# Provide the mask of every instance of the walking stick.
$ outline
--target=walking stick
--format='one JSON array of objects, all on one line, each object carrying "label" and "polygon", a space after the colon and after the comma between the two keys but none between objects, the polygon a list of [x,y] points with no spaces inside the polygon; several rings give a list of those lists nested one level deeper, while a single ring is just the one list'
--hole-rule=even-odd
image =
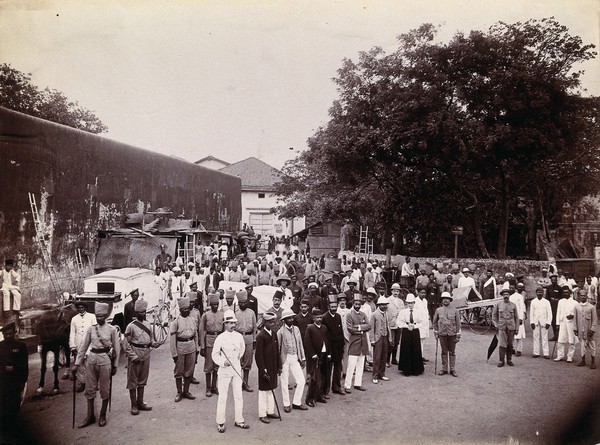
[{"label": "walking stick", "polygon": [[438,352],[438,348],[439,338],[436,337],[436,347],[434,365],[434,375],[437,375],[437,364]]},{"label": "walking stick", "polygon": [[557,342],[558,338],[558,336],[556,341],[555,339],[555,343],[553,349],[551,358],[554,359],[554,356]]},{"label": "walking stick", "polygon": [[76,404],[76,387],[77,379],[75,375],[72,375],[73,384],[72,393],[73,393],[72,397],[73,401],[72,405],[72,427],[74,430],[75,426],[75,422]]}]

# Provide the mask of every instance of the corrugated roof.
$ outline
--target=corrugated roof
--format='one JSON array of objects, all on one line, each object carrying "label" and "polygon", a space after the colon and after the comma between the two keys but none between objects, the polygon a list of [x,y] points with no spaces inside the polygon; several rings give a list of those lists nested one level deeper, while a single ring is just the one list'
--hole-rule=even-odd
[{"label": "corrugated roof", "polygon": [[280,171],[264,162],[254,157],[248,158],[220,169],[220,171],[240,177],[242,181],[242,190],[274,190],[276,183],[280,181]]}]

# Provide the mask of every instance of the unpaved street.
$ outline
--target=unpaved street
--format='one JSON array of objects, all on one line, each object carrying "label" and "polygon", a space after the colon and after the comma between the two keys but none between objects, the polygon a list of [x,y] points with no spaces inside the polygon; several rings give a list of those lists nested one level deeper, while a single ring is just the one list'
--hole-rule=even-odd
[{"label": "unpaved street", "polygon": [[[146,400],[155,409],[134,417],[129,414],[129,399],[125,384],[125,367],[121,366],[115,378],[112,408],[105,429],[94,425],[82,430],[71,428],[71,388],[69,380],[61,382],[61,394],[40,399],[32,398],[39,375],[39,358],[30,355],[29,395],[22,409],[22,417],[31,441],[43,444],[122,444],[126,443],[163,444],[245,443],[255,444],[326,443],[342,444],[389,443],[506,443],[513,439],[518,442],[547,444],[558,441],[557,436],[580,411],[588,399],[595,400],[600,388],[600,370],[595,371],[562,362],[531,358],[531,336],[526,340],[524,355],[514,359],[515,367],[497,368],[497,351],[486,364],[485,355],[493,334],[477,335],[464,328],[462,339],[457,348],[457,378],[433,375],[435,342],[433,336],[429,338],[425,353],[431,360],[426,366],[426,373],[418,377],[404,377],[393,367],[387,370],[391,381],[373,385],[369,375],[365,375],[366,392],[355,391],[345,396],[333,395],[327,404],[319,404],[308,411],[293,411],[268,425],[259,422],[257,414],[257,391],[244,394],[244,416],[251,429],[244,431],[233,426],[233,402],[230,394],[226,432],[220,435],[216,430],[215,417],[217,397],[205,398],[201,367],[195,374],[203,383],[191,388],[197,399],[174,403],[175,387],[168,345],[164,345],[154,352]],[[85,401],[82,394],[78,394],[76,423],[80,423],[85,415]],[[256,374],[253,368],[251,383],[256,388]],[[51,390],[50,370],[46,390]],[[597,415],[587,423],[598,423]],[[281,394],[276,394],[282,411]]]}]

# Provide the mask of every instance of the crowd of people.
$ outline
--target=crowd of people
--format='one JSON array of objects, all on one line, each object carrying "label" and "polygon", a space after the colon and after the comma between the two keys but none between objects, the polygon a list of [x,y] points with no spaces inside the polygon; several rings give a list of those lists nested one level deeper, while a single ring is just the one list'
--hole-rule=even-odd
[{"label": "crowd of people", "polygon": [[[219,433],[225,431],[228,390],[231,385],[235,409],[234,426],[244,429],[250,428],[243,415],[243,392],[255,391],[249,379],[251,368],[256,365],[258,376],[258,419],[265,424],[281,417],[274,391],[281,391],[284,412],[303,411],[329,402],[332,395],[346,396],[355,391],[366,391],[365,372],[374,384],[389,381],[388,370],[393,366],[406,377],[423,374],[427,362],[426,339],[433,335],[441,347],[441,367],[438,375],[459,376],[456,367],[456,347],[461,338],[461,313],[452,305],[454,289],[471,287],[484,299],[493,300],[493,319],[499,346],[499,367],[513,366],[512,357],[522,355],[526,319],[533,331],[533,357],[551,358],[548,341],[557,341],[556,361],[573,362],[576,344],[580,342],[581,365],[595,369],[595,333],[597,329],[597,278],[589,277],[581,284],[554,271],[543,270],[532,300],[527,297],[523,281],[510,272],[498,277],[490,270],[478,276],[471,267],[442,271],[435,265],[421,268],[408,257],[388,284],[384,278],[383,265],[377,261],[342,257],[339,279],[325,269],[325,258],[312,258],[299,251],[282,254],[273,251],[255,260],[220,258],[218,254],[199,263],[177,264],[162,249],[156,260],[155,282],[162,290],[164,300],[172,303],[169,345],[174,364],[175,402],[195,399],[191,387],[201,383],[195,376],[197,364],[201,363],[204,375],[206,397],[218,396],[216,422]],[[87,313],[84,304],[78,304],[79,314],[72,318],[70,345],[75,360],[71,370],[79,391],[85,391],[87,415],[79,427],[83,428],[96,423],[94,400],[98,390],[102,401],[98,424],[105,425],[111,375],[115,374],[120,348],[124,350],[127,360],[127,386],[130,396],[132,416],[153,408],[145,402],[144,389],[149,378],[151,350],[156,346],[146,317],[147,303],[133,290],[132,300],[125,308],[126,325],[122,342],[116,328],[107,324],[108,305],[96,302],[94,314]],[[260,313],[254,287],[262,285],[273,286],[272,307]],[[236,289],[218,289],[221,281],[244,283]],[[10,358],[0,358],[0,377],[4,378]],[[548,339],[550,326],[554,335]]]}]

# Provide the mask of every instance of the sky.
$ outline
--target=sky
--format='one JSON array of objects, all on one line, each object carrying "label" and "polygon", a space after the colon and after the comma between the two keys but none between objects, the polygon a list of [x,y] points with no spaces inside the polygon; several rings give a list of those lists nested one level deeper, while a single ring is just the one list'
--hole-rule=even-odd
[{"label": "sky", "polygon": [[[357,59],[358,53],[379,45],[390,53],[396,48],[396,37],[426,22],[441,26],[440,38],[447,40],[458,31],[485,30],[498,21],[510,23],[553,16],[586,42],[600,47],[600,0],[467,0],[307,1],[229,0],[219,1],[149,0],[31,1],[0,0],[0,63],[9,63],[13,68],[30,74],[35,85],[59,90],[82,106],[93,111],[110,128],[105,137],[193,162],[210,155],[231,163],[254,156],[278,168],[307,148],[306,140],[328,121],[328,110],[337,96],[333,79],[344,58]],[[582,82],[589,94],[600,95],[600,58],[582,65],[586,71]]]}]

